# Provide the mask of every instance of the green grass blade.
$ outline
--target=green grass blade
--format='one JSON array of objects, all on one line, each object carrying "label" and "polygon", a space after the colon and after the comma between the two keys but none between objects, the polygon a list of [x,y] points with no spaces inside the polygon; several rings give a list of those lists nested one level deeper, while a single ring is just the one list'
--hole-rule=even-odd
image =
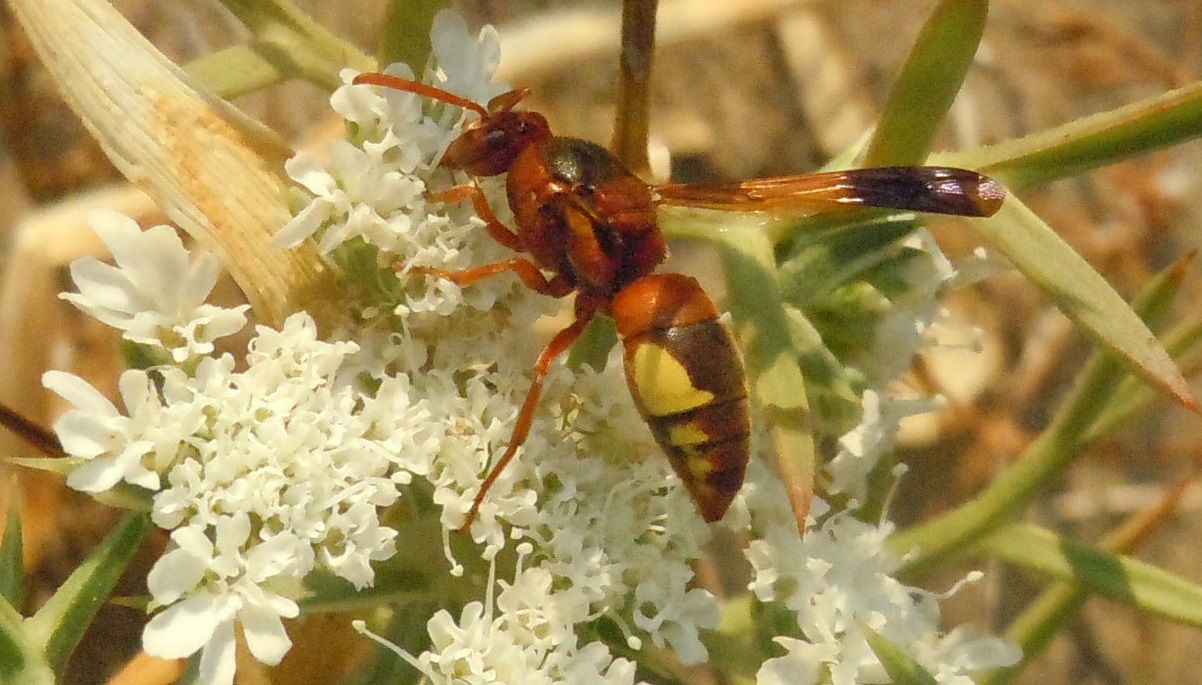
[{"label": "green grass blade", "polygon": [[935,678],[918,664],[913,658],[893,643],[860,621],[859,626],[871,648],[885,669],[894,685],[937,685]]},{"label": "green grass blade", "polygon": [[1197,82],[1146,100],[1070,122],[1058,127],[981,149],[935,156],[933,163],[961,165],[980,170],[1013,190],[1075,175],[1132,157],[1189,141],[1202,135],[1202,82]]},{"label": "green grass blade", "polygon": [[935,8],[923,27],[891,91],[882,116],[862,161],[862,166],[882,166],[904,164],[920,164],[926,159],[936,136],[972,62],[982,36],[988,9],[988,0],[943,0]]},{"label": "green grass blade", "polygon": [[[1028,448],[1016,463],[1004,471],[974,499],[943,515],[891,536],[889,546],[908,558],[900,573],[904,575],[929,566],[979,539],[985,532],[1013,520],[1039,492],[1099,434],[1095,427],[1099,417],[1107,416],[1110,406],[1127,403],[1116,391],[1131,375],[1129,365],[1124,365],[1107,351],[1099,351],[1092,356],[1079,375],[1072,393],[1065,400],[1050,424]],[[1147,318],[1158,328],[1187,273],[1179,263],[1151,281],[1134,301],[1133,310],[1124,304],[1122,309]]]},{"label": "green grass blade", "polygon": [[734,328],[745,358],[751,395],[766,420],[768,436],[778,457],[777,465],[801,531],[813,494],[816,450],[810,428],[810,413],[805,380],[798,365],[786,307],[778,282],[771,244],[755,217],[731,215],[731,222],[721,232],[717,241],[728,286],[728,303],[734,322]]},{"label": "green grass blade", "polygon": [[1033,212],[1011,195],[996,216],[988,220],[970,220],[969,225],[1031,280],[1076,324],[1099,344],[1119,357],[1139,376],[1168,394],[1185,407],[1198,412],[1198,405],[1176,365],[1140,318],[1099,274]]},{"label": "green grass blade", "polygon": [[47,661],[55,671],[60,671],[107,596],[138,549],[151,525],[148,514],[135,514],[128,516],[114,528],[36,614],[26,621],[27,634],[41,645]]},{"label": "green grass blade", "polygon": [[[1038,657],[1047,647],[1058,632],[1077,612],[1089,595],[1082,586],[1066,582],[1056,582],[1025,608],[1006,630],[1005,637],[1019,646],[1023,656],[1019,663],[1009,667],[993,669],[978,676],[978,685],[1005,685],[1011,682],[1022,672],[1023,666]],[[1166,523],[1176,510],[1191,481],[1184,480],[1171,489],[1156,507],[1135,514],[1100,541],[1099,546],[1104,552],[1129,555]]]},{"label": "green grass blade", "polygon": [[[1112,434],[1127,421],[1145,409],[1152,400],[1159,397],[1150,386],[1136,378],[1128,377],[1114,391],[1115,398],[1097,418],[1086,435],[1084,440],[1091,442],[1102,439]],[[1165,348],[1178,364],[1185,376],[1192,377],[1202,371],[1202,320],[1195,320],[1174,328],[1163,336]]]},{"label": "green grass blade", "polygon": [[1136,607],[1152,615],[1202,628],[1202,586],[1152,565],[1121,555],[1114,554],[1071,541],[1052,532],[1029,524],[1016,523],[999,528],[973,546],[971,551],[994,555],[1006,561],[1088,590],[1093,593]]},{"label": "green grass blade", "polygon": [[7,515],[3,537],[0,541],[0,598],[14,607],[20,607],[23,602],[24,591],[23,546],[20,511],[15,497]]}]

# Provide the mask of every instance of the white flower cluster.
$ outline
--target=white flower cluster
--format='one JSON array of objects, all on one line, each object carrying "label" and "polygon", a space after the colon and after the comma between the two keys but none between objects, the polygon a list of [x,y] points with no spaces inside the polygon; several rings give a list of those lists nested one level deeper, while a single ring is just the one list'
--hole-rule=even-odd
[{"label": "white flower cluster", "polygon": [[91,257],[84,257],[74,262],[69,269],[80,293],[66,293],[61,296],[98,320],[122,331],[123,339],[169,353],[170,361],[179,364],[212,353],[214,340],[240,330],[247,323],[244,314],[249,305],[226,309],[204,303],[218,278],[219,264],[215,257],[204,255],[189,266],[188,255],[175,231],[167,226],[154,227],[143,233],[134,221],[117,213],[98,211],[91,216],[90,223],[122,268],[117,268]]},{"label": "white flower cluster", "polygon": [[[276,664],[291,647],[282,619],[298,616],[306,577],[321,571],[363,588],[376,582],[372,564],[393,557],[404,542],[382,514],[439,518],[445,537],[462,523],[491,460],[506,445],[529,383],[541,319],[558,305],[504,276],[464,288],[437,278],[397,276],[393,267],[419,265],[453,270],[510,256],[488,236],[469,206],[431,200],[429,195],[462,182],[437,164],[467,114],[408,93],[351,85],[349,72],[330,102],[348,120],[350,135],[321,154],[299,153],[285,168],[303,190],[295,217],[276,237],[283,245],[313,239],[346,274],[363,301],[347,302],[361,326],[324,340],[307,314],[293,315],[279,331],[259,326],[244,356],[215,355],[212,341],[244,326],[243,308],[228,310],[204,304],[217,272],[209,257],[193,261],[166,226],[140,232],[128,218],[97,214],[91,223],[114,252],[115,268],[91,261],[72,269],[80,292],[66,297],[142,346],[163,352],[159,366],[125,372],[120,382],[124,413],[78,377],[52,371],[44,382],[74,406],[55,426],[67,452],[81,460],[68,484],[93,493],[126,483],[149,490],[154,523],[171,531],[171,544],[147,578],[156,613],[143,636],[148,652],[170,658],[200,653],[201,682],[222,685],[233,680],[235,636],[239,627],[253,656]],[[694,587],[691,565],[711,535],[663,459],[628,396],[618,362],[602,373],[553,365],[523,451],[492,486],[470,531],[494,569],[505,547],[518,549],[512,584],[453,615],[442,610],[428,622],[432,647],[410,660],[434,683],[633,683],[634,664],[579,636],[577,626],[605,615],[626,633],[632,648],[649,639],[691,665],[708,657],[700,632],[718,627],[719,603],[709,592]],[[751,588],[759,599],[793,613],[804,639],[780,638],[789,655],[764,663],[758,682],[777,683],[790,666],[788,682],[817,682],[824,669],[840,684],[881,675],[854,622],[864,620],[919,656],[946,683],[999,659],[971,659],[936,633],[935,604],[892,580],[882,541],[886,532],[834,514],[799,541],[782,493],[753,459],[749,503],[737,499],[727,522],[754,521],[757,538],[746,552],[757,574]],[[444,11],[432,27],[436,85],[482,103],[506,89],[490,80],[498,59],[496,32],[488,28],[473,37],[460,19]],[[477,179],[503,221],[509,213],[497,179]],[[871,451],[872,436],[864,434],[860,451]]]},{"label": "white flower cluster", "polygon": [[899,273],[907,286],[902,293],[891,298],[889,311],[876,326],[870,353],[862,356],[870,364],[863,370],[871,387],[861,394],[862,413],[859,424],[838,439],[839,450],[825,467],[831,478],[830,491],[850,496],[856,504],[866,502],[870,473],[895,445],[901,422],[908,417],[936,411],[943,406],[943,397],[897,397],[891,391],[899,385],[899,379],[911,366],[914,356],[933,345],[929,332],[947,315],[939,298],[945,288],[957,279],[958,271],[940,249],[927,229],[919,229],[899,246],[910,254]]},{"label": "white flower cluster", "polygon": [[891,524],[870,525],[842,512],[831,512],[823,501],[815,498],[805,536],[799,537],[780,485],[756,462],[748,471],[747,497],[756,534],[746,553],[755,573],[749,587],[760,601],[785,607],[792,616],[803,639],[785,636],[775,638],[788,654],[765,661],[756,677],[759,685],[793,685],[826,682],[836,685],[889,682],[889,677],[860,629],[860,621],[909,653],[943,685],[972,685],[971,671],[1013,664],[1021,656],[1014,645],[993,637],[973,637],[966,628],[940,635],[937,596],[906,586],[892,577],[901,560],[888,552],[884,543],[892,529]]},{"label": "white flower cluster", "polygon": [[458,683],[591,683],[620,685],[634,682],[634,664],[626,659],[615,659],[603,643],[593,642],[581,646],[575,633],[576,625],[587,620],[587,602],[576,590],[556,591],[552,589],[553,576],[544,569],[532,568],[521,572],[514,584],[503,587],[495,603],[498,614],[494,619],[492,607],[478,602],[468,603],[457,623],[446,610],[438,612],[428,623],[433,647],[419,658],[416,665],[433,682]]}]

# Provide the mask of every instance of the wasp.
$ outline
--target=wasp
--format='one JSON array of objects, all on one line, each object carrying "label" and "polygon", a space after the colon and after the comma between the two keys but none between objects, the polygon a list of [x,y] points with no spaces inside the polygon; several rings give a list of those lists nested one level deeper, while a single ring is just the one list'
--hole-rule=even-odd
[{"label": "wasp", "polygon": [[999,209],[1005,193],[995,181],[969,170],[928,166],[867,168],[712,185],[667,184],[651,186],[629,170],[606,148],[581,139],[553,135],[547,119],[538,112],[514,109],[530,92],[521,88],[497,95],[486,106],[430,85],[382,73],[363,73],[352,82],[410,92],[475,112],[476,116],[449,146],[439,164],[474,177],[506,174],[507,199],[514,216],[513,229],[499,220],[478,185],[462,185],[437,195],[447,201],[471,201],[491,237],[520,256],[463,270],[424,268],[415,271],[467,285],[503,273],[513,273],[530,289],[559,299],[575,292],[574,320],[552,338],[536,360],[533,378],[506,449],[485,477],[462,526],[470,526],[491,486],[527,438],[549,365],[576,341],[597,314],[612,316],[623,345],[625,374],[633,401],[706,522],[721,520],[741,485],[749,458],[750,424],[747,381],[741,354],[729,329],[719,321],[717,307],[694,278],[679,274],[653,272],[667,256],[666,243],[657,223],[657,206],[662,204],[736,210],[790,210],[810,213],[859,206],[970,216],[989,216]]}]

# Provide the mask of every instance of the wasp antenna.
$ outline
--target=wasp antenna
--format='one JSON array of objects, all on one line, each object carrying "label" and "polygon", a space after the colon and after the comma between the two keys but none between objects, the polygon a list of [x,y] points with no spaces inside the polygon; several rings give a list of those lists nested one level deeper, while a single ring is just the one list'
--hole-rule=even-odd
[{"label": "wasp antenna", "polygon": [[457,106],[476,112],[482,117],[488,117],[488,111],[478,103],[440,88],[408,79],[377,72],[369,72],[356,75],[351,84],[358,85],[374,85],[409,92]]}]

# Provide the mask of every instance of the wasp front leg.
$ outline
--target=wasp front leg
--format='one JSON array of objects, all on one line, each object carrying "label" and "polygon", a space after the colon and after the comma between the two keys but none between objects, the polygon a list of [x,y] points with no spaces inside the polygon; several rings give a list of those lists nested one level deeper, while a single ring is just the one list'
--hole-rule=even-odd
[{"label": "wasp front leg", "polygon": [[486,223],[485,228],[491,237],[503,246],[518,252],[522,252],[517,235],[497,217],[491,208],[487,198],[480,187],[476,185],[459,185],[430,195],[430,199],[448,203],[455,203],[470,199],[476,214]]},{"label": "wasp front leg", "polygon": [[[564,297],[573,290],[572,285],[559,274],[549,279],[534,264],[525,258],[513,258],[460,270],[452,270],[435,267],[412,266],[407,268],[407,273],[428,275],[449,280],[459,285],[466,286],[488,278],[509,272],[514,273],[527,287],[536,292],[558,298]],[[398,273],[407,267],[398,267]]]}]

